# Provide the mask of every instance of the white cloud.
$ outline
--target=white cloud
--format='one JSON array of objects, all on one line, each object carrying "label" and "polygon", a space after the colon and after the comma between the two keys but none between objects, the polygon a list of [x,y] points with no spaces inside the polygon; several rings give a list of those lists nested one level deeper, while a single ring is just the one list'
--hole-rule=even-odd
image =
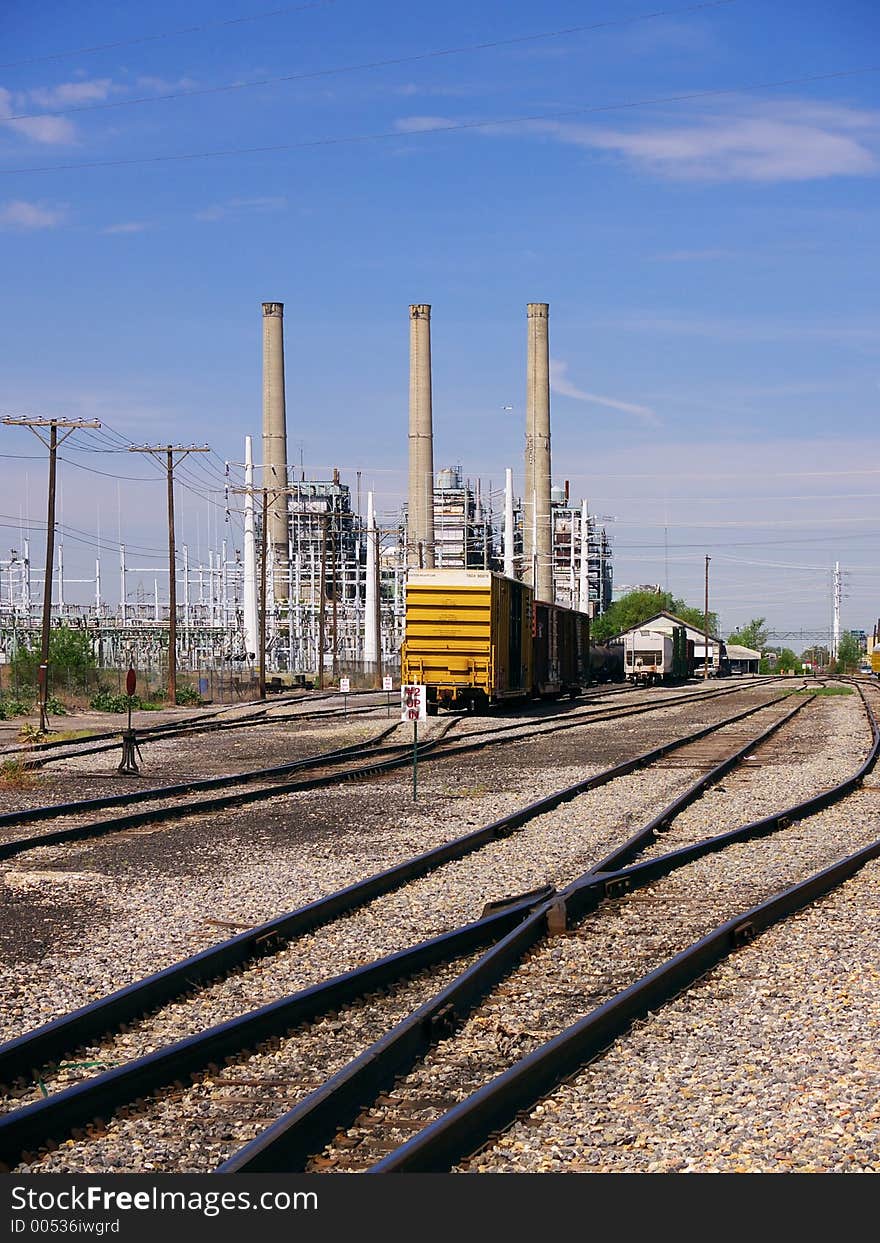
[{"label": "white cloud", "polygon": [[662,253],[654,256],[655,261],[672,262],[697,262],[730,259],[740,259],[747,252],[721,248],[706,248],[704,249],[685,249]]},{"label": "white cloud", "polygon": [[222,203],[213,205],[195,213],[195,219],[207,222],[215,222],[232,215],[250,211],[267,212],[283,210],[287,205],[287,198],[283,196],[259,196],[246,198],[234,198]]},{"label": "white cloud", "polygon": [[69,144],[75,141],[76,130],[72,123],[63,117],[36,117],[27,119],[13,120],[7,119],[17,111],[13,106],[12,95],[7,89],[0,87],[0,124],[37,142],[49,144]]},{"label": "white cloud", "polygon": [[13,200],[0,207],[0,229],[11,229],[28,231],[58,227],[66,217],[66,208],[62,207],[49,208],[43,205],[22,200]]},{"label": "white cloud", "polygon": [[115,234],[135,234],[145,231],[149,226],[144,222],[124,222],[105,227],[100,231],[104,234],[112,235]]},{"label": "white cloud", "polygon": [[26,98],[41,107],[48,109],[57,109],[106,100],[111,94],[125,89],[116,85],[108,78],[62,83],[53,87],[32,89],[25,93]]},{"label": "white cloud", "polygon": [[735,100],[684,124],[670,118],[635,129],[617,129],[570,122],[534,121],[527,128],[576,146],[615,153],[655,174],[680,179],[716,181],[798,181],[839,176],[862,176],[876,173],[880,168],[877,151],[880,144],[880,113],[806,100],[771,101]]},{"label": "white cloud", "polygon": [[198,84],[196,80],[186,77],[173,80],[164,79],[156,76],[143,75],[136,78],[136,85],[141,88],[153,90],[160,93],[171,93],[179,91],[194,89]]},{"label": "white cloud", "polygon": [[654,410],[647,406],[622,401],[618,399],[587,392],[578,388],[567,378],[568,364],[562,360],[550,359],[550,383],[553,392],[579,400],[603,406],[620,412],[634,415],[644,423],[653,426],[661,426],[661,421]]},{"label": "white cloud", "polygon": [[448,117],[427,115],[425,116],[415,116],[398,119],[395,123],[395,129],[402,133],[415,133],[437,129],[444,129],[460,123]]}]

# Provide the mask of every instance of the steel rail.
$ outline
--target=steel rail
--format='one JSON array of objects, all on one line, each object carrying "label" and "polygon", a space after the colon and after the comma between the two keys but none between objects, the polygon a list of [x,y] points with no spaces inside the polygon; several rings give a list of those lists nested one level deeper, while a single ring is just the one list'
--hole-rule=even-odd
[{"label": "steel rail", "polygon": [[[517,925],[556,891],[548,887],[489,906],[478,921],[268,1005],[114,1069],[0,1118],[0,1160],[11,1166],[29,1149],[39,1147],[104,1112],[111,1112],[137,1098],[271,1036],[282,1034],[299,1024],[439,962],[451,960],[483,944],[517,939]],[[434,1041],[447,1031],[453,1016],[441,1010],[427,1013],[410,1034],[415,1050],[426,1031]],[[490,988],[497,972],[496,963],[483,960],[466,974],[474,1002]],[[388,1074],[383,1059],[370,1050],[367,1060],[374,1076],[383,1082]],[[337,1107],[337,1092],[325,1093],[323,1125],[332,1124],[332,1115]],[[362,1098],[364,1083],[362,1073],[351,1076],[351,1089]],[[321,1112],[321,1091],[309,1098],[312,1119]],[[778,728],[805,705],[801,704],[770,728]],[[766,705],[761,705],[736,716],[751,715]],[[745,747],[754,747],[758,740],[751,740]],[[397,1041],[391,1055],[398,1057]]]},{"label": "steel rail", "polygon": [[0,814],[0,830],[18,824],[101,810],[114,806],[123,806],[182,795],[271,777],[348,758],[361,751],[368,751],[385,740],[397,727],[396,723],[370,739],[279,765],[209,778],[194,778],[188,781],[97,798],[45,805],[40,807]]},{"label": "steel rail", "polygon": [[723,960],[768,928],[805,907],[843,883],[868,862],[880,857],[880,838],[855,853],[728,920],[537,1049],[368,1170],[369,1173],[442,1172],[487,1144],[495,1132],[508,1128],[522,1112],[529,1109],[606,1048],[637,1021],[676,996]]},{"label": "steel rail", "polygon": [[[329,774],[201,800],[172,807],[132,813],[102,821],[95,821],[45,834],[16,839],[0,844],[0,862],[41,847],[91,839],[155,823],[170,822],[197,814],[226,809],[291,793],[301,792],[351,780],[359,780],[392,771],[411,762],[412,746],[400,743],[400,757],[376,762],[347,772]],[[529,741],[546,733],[560,732],[603,721],[615,720],[656,710],[668,701],[659,704],[626,706],[613,713],[601,713],[593,717],[566,720],[510,740],[497,736],[501,733],[529,727],[515,724],[491,732],[493,736],[469,742],[456,740],[453,747],[439,754],[433,754],[457,719],[444,723],[444,733],[419,745],[417,753],[420,762],[440,758],[445,759],[508,741]],[[50,806],[29,814],[21,812],[10,813],[12,823],[23,823],[30,819],[53,818],[54,812]],[[717,698],[735,693],[741,688],[726,688],[722,691],[704,692],[678,700],[677,704]],[[158,787],[159,793],[140,791],[155,800],[163,798],[171,787]],[[128,800],[125,796],[107,796],[115,801],[121,799],[123,803],[139,801],[137,794]],[[65,814],[75,814],[79,804],[67,804]],[[219,780],[219,786],[232,783]]]},{"label": "steel rail", "polygon": [[8,1083],[135,1018],[188,992],[194,987],[223,976],[260,955],[277,952],[295,938],[450,862],[461,858],[498,839],[511,835],[537,817],[586,792],[605,784],[782,701],[784,696],[749,708],[684,737],[676,739],[537,800],[497,820],[288,913],[247,930],[14,1039],[0,1045],[0,1083]]},{"label": "steel rail", "polygon": [[[172,721],[153,726],[142,726],[136,729],[139,742],[161,741],[181,735],[190,736],[274,724],[281,720],[324,719],[338,715],[335,709],[293,714],[289,717],[271,717],[266,714],[277,705],[269,704],[258,711],[242,717],[228,720],[197,718],[187,718],[181,721]],[[26,767],[39,768],[60,760],[83,758],[104,753],[119,747],[121,735],[119,729],[96,735],[23,746],[1,754],[27,756]],[[49,755],[32,756],[30,751],[42,748],[59,747],[79,747],[84,749]],[[382,703],[362,708],[348,708],[348,715],[359,715],[383,707]],[[220,716],[225,709],[221,709],[209,716]],[[89,745],[98,741],[98,746]]]},{"label": "steel rail", "polygon": [[65,1136],[70,1130],[196,1072],[215,1061],[254,1046],[264,1040],[280,1034],[432,966],[458,958],[499,937],[526,913],[537,899],[532,895],[474,922],[305,989],[148,1054],[58,1092],[46,1098],[0,1116],[0,1162],[10,1167],[22,1158],[22,1154]]},{"label": "steel rail", "polygon": [[[91,839],[155,823],[169,822],[212,811],[222,810],[287,794],[315,789],[349,780],[360,779],[382,773],[411,763],[412,745],[402,743],[392,749],[402,753],[395,758],[375,761],[360,768],[276,784],[181,804],[175,807],[157,808],[84,824],[40,835],[16,839],[0,844],[0,862],[43,846]],[[444,741],[443,736],[420,743],[418,754],[420,760],[431,758],[429,753]],[[352,756],[341,755],[327,759],[326,766],[330,767]],[[220,779],[209,779],[212,785],[223,786],[236,783]],[[320,767],[325,765],[321,756],[310,766]],[[158,800],[164,796],[160,791],[152,796]],[[369,750],[360,743],[361,750]]]},{"label": "steel rail", "polygon": [[[410,1015],[218,1168],[217,1173],[254,1173],[303,1171],[309,1156],[331,1139],[340,1127],[349,1126],[370,1100],[402,1074],[438,1040],[452,1033],[486,994],[521,961],[525,954],[549,934],[551,924],[558,929],[560,919],[570,922],[574,907],[570,897],[582,887],[596,907],[605,895],[604,879],[594,880],[600,863],[559,893],[555,891],[524,916],[523,920],[456,980]],[[659,825],[667,822],[801,711],[810,701],[804,700],[697,780],[609,858],[637,851],[653,838]],[[668,870],[682,865],[674,860]]]},{"label": "steel rail", "polygon": [[[602,1050],[640,1018],[665,1003],[759,933],[832,890],[880,854],[880,839],[720,924],[715,929],[539,1047],[370,1168],[371,1173],[444,1171],[485,1145],[496,1131],[509,1127],[517,1115],[530,1108]],[[877,762],[880,736],[875,715],[862,694],[872,733],[872,749],[857,773],[835,787],[837,801],[851,792]],[[775,821],[778,829],[829,804],[823,793],[789,809],[786,816],[768,817],[749,828]],[[591,907],[598,895],[589,881],[580,893],[593,888],[588,900]],[[681,867],[683,852],[674,852]]]}]

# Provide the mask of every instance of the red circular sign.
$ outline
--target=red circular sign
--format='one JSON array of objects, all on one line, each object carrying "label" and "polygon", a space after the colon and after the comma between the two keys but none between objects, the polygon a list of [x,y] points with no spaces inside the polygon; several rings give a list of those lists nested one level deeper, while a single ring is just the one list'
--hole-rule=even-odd
[{"label": "red circular sign", "polygon": [[136,673],[134,668],[129,668],[126,678],[126,694],[129,696],[134,696],[136,688]]}]

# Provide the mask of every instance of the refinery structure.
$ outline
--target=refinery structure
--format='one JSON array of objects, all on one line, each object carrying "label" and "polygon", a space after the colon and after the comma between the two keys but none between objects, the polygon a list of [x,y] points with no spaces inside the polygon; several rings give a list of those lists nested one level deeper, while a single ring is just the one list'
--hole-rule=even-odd
[{"label": "refinery structure", "polygon": [[[570,497],[569,485],[553,487],[550,440],[549,307],[544,303],[529,303],[526,316],[526,412],[523,495],[514,494],[512,467],[506,467],[503,488],[467,475],[462,464],[434,465],[431,354],[431,306],[410,305],[409,482],[407,501],[393,519],[379,522],[371,490],[362,499],[359,471],[355,494],[337,469],[326,479],[309,478],[288,460],[283,303],[269,301],[262,306],[263,419],[259,461],[254,461],[254,438],[244,438],[244,487],[229,488],[244,516],[243,541],[223,540],[203,564],[181,543],[175,555],[177,666],[181,671],[221,670],[237,674],[242,686],[253,676],[264,644],[266,671],[304,681],[355,675],[367,684],[398,670],[403,631],[405,585],[409,569],[454,567],[495,570],[534,585],[536,596],[595,616],[607,610],[612,598],[612,552],[607,532],[584,498]],[[62,543],[54,555],[52,622],[88,628],[100,667],[157,668],[167,665],[169,628],[169,574],[135,565],[122,543],[111,580],[118,603],[108,603],[108,567],[97,560],[88,604],[70,602],[72,580],[65,579]],[[40,628],[44,574],[35,540],[26,539],[0,563],[0,661],[4,662]],[[152,590],[144,591],[144,573],[152,580]]]}]

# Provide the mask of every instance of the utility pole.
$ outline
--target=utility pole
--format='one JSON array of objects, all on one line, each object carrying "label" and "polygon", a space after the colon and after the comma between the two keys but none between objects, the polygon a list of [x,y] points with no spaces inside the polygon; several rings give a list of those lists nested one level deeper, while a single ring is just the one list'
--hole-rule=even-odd
[{"label": "utility pole", "polygon": [[[101,423],[96,420],[70,420],[35,417],[21,417],[7,416],[1,420],[6,425],[28,427],[49,450],[46,564],[45,568],[41,642],[41,659],[39,675],[39,695],[40,729],[44,733],[49,727],[47,708],[49,652],[54,551],[56,474],[57,447],[75,430],[83,428],[101,428]],[[49,439],[47,442],[37,428],[49,427]],[[58,427],[66,429],[62,437],[58,438]]]},{"label": "utility pole", "polygon": [[252,500],[254,493],[260,493],[262,497],[260,556],[260,583],[258,607],[258,662],[258,692],[260,700],[266,700],[267,605],[268,522],[269,493],[273,493],[273,499],[282,494],[287,495],[293,494],[294,489],[283,487],[265,487],[257,488],[250,485],[241,488],[230,488],[231,494],[242,494]]},{"label": "utility pole", "polygon": [[268,523],[268,489],[262,488],[261,539],[261,570],[260,593],[259,622],[259,676],[258,693],[261,701],[266,700],[266,605],[267,595]]},{"label": "utility pole", "polygon": [[709,606],[709,563],[711,559],[709,555],[705,555],[705,585],[704,608],[704,637],[705,653],[703,678],[707,681],[709,674],[709,624],[708,620]]},{"label": "utility pole", "polygon": [[204,453],[210,451],[208,446],[167,446],[132,446],[129,451],[139,453],[148,453],[160,460],[165,456],[165,465],[167,480],[168,539],[169,549],[169,623],[168,696],[171,706],[176,705],[176,677],[177,672],[176,563],[174,521],[173,473],[175,464],[174,456],[178,454],[178,461],[182,461],[188,454],[196,452]]},{"label": "utility pole", "polygon": [[833,579],[833,623],[831,656],[836,661],[839,655],[840,633],[840,622],[842,591],[840,565],[838,560],[834,566]]}]

